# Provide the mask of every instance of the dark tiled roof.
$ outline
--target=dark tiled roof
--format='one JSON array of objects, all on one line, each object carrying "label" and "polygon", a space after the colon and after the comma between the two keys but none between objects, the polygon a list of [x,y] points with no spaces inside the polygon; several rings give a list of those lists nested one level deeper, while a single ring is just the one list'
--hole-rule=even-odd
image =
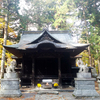
[{"label": "dark tiled roof", "polygon": [[[86,47],[90,44],[86,44],[74,43],[72,39],[71,35],[69,31],[49,31],[43,30],[45,31],[27,31],[23,32],[23,33],[19,42],[19,43],[12,45],[4,46],[8,51],[13,52],[15,53],[12,54],[16,54],[14,51],[16,51],[18,56],[18,52],[19,54],[20,56],[20,50],[32,49],[36,49],[39,45],[43,44],[47,44],[48,43],[54,45],[55,48],[60,48],[71,49],[75,49],[77,51],[76,49],[82,48],[86,49],[84,48]],[[45,36],[44,34],[48,35],[47,36],[47,37],[43,39],[43,36]]]}]

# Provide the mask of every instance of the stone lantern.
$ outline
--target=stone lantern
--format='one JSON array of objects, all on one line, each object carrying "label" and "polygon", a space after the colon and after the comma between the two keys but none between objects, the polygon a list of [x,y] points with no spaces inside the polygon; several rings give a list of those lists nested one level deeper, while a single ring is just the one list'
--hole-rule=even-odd
[{"label": "stone lantern", "polygon": [[100,91],[100,73],[97,78],[98,86]]}]

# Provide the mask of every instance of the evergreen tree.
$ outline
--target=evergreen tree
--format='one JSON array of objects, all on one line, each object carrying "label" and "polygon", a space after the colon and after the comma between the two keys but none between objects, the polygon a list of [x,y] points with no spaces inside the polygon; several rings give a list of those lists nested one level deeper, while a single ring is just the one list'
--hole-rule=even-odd
[{"label": "evergreen tree", "polygon": [[33,24],[33,23],[39,27],[36,29],[40,30],[44,28],[43,27],[47,26],[48,27],[50,25],[54,28],[58,29],[59,27],[59,30],[63,30],[70,29],[68,28],[73,26],[73,23],[72,25],[66,22],[66,19],[70,17],[71,17],[73,16],[69,14],[72,10],[73,12],[74,7],[73,9],[74,4],[73,0],[48,0],[49,1],[43,0],[28,0],[28,1],[26,0],[27,4],[28,7],[29,5],[28,9],[24,9],[23,14],[23,19],[27,19],[27,20],[23,22],[26,23],[26,24],[23,24],[27,31],[28,27],[27,29],[28,25],[27,24]]},{"label": "evergreen tree", "polygon": [[75,23],[70,24],[72,23],[67,23],[66,19],[67,21],[67,19],[72,17],[74,15],[69,13],[74,12],[75,15],[74,9],[75,10],[73,7],[74,7],[74,3],[73,0],[57,0],[56,5],[55,12],[56,12],[54,16],[54,23],[53,24],[57,31],[58,29],[62,30],[66,30],[70,29],[73,25]]},{"label": "evergreen tree", "polygon": [[[4,41],[3,45],[6,45],[7,40],[8,28],[8,24],[10,27],[10,22],[14,20],[10,20],[13,19],[15,20],[16,16],[17,13],[15,12],[18,12],[16,8],[18,5],[17,4],[18,0],[2,0],[1,4],[2,2],[2,5],[0,11],[0,17],[1,15],[4,19],[5,25],[3,29],[4,29],[3,33],[4,31],[3,35],[4,33]],[[6,51],[4,47],[2,53],[1,67],[1,79],[3,77],[4,73],[5,57],[5,53]]]},{"label": "evergreen tree", "polygon": [[28,19],[24,22],[27,23],[26,26],[24,26],[27,30],[28,28],[26,27],[30,24],[34,24],[37,25],[37,29],[39,30],[43,29],[43,27],[47,26],[45,25],[50,25],[54,20],[54,8],[53,8],[55,4],[55,1],[53,0],[49,1],[51,0],[45,1],[47,0],[30,0],[28,1],[26,0],[27,4],[28,7],[29,5],[28,9],[24,9],[23,14],[22,14],[24,19]]},{"label": "evergreen tree", "polygon": [[75,0],[76,8],[80,9],[79,10],[79,12],[78,17],[81,18],[82,22],[86,23],[85,24],[84,28],[83,26],[83,32],[81,32],[85,34],[82,34],[82,37],[88,42],[86,43],[91,43],[90,48],[88,48],[89,54],[90,56],[91,54],[90,60],[90,64],[91,66],[95,66],[94,61],[95,63],[94,59],[97,60],[98,60],[98,64],[99,74],[100,72],[100,59],[99,54],[100,50],[99,45],[100,41],[99,36],[100,32],[99,27],[100,29],[100,8],[99,10],[100,5],[99,0],[80,0],[82,1],[78,0]]}]

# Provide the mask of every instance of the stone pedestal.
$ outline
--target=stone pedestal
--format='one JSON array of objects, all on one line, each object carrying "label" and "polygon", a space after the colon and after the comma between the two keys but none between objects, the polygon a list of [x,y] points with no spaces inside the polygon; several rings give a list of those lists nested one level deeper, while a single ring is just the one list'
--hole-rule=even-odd
[{"label": "stone pedestal", "polygon": [[91,73],[86,73],[82,72],[84,73],[77,73],[77,78],[81,78],[84,79],[82,78],[89,79],[91,78]]},{"label": "stone pedestal", "polygon": [[95,78],[91,78],[91,73],[77,73],[77,78],[75,78],[75,89],[73,93],[74,96],[77,97],[95,97],[100,95],[96,92],[95,87],[95,81],[96,79]]},{"label": "stone pedestal", "polygon": [[11,73],[5,73],[4,75],[4,79],[13,79],[18,78],[18,77],[17,73],[13,72],[9,72]]},{"label": "stone pedestal", "polygon": [[1,79],[1,84],[0,97],[18,97],[22,95],[20,90],[19,87],[19,79],[15,77],[17,77],[17,74],[13,72],[10,73],[5,73],[4,75],[4,79]]}]

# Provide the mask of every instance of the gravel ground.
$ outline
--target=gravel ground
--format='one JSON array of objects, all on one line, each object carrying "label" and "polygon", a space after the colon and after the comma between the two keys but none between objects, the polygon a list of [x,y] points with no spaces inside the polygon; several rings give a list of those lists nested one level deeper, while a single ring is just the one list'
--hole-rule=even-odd
[{"label": "gravel ground", "polygon": [[[48,93],[38,94],[40,93],[38,92],[43,90],[39,90],[35,89],[35,90],[31,88],[29,88],[23,87],[22,89],[21,87],[22,95],[22,96],[18,98],[7,98],[1,97],[0,100],[100,100],[100,97],[96,98],[92,97],[86,98],[88,97],[81,98],[77,98],[73,97],[72,93],[73,93],[74,88],[72,87],[66,88],[61,90],[57,89],[55,90],[60,92],[57,94],[50,92],[52,93]],[[96,87],[95,88],[100,95],[100,90],[98,90],[98,86],[96,82]],[[49,91],[55,91],[53,90],[47,90],[47,91],[51,92]]]},{"label": "gravel ground", "polygon": [[21,97],[17,98],[0,98],[0,100],[96,100],[100,100],[100,97],[96,98],[92,97],[87,98],[87,97],[82,98],[78,98],[76,99],[76,98],[72,96],[72,92],[59,92],[58,96],[57,94],[40,94],[42,95],[35,93],[23,93],[23,95]]}]

